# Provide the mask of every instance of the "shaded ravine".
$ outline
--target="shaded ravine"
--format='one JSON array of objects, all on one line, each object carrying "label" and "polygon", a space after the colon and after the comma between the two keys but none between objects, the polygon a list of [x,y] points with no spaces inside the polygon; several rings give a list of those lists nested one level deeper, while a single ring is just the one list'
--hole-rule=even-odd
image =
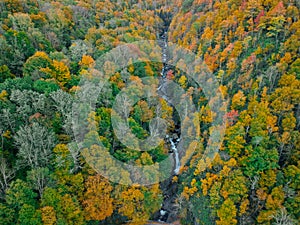
[{"label": "shaded ravine", "polygon": [[[163,86],[168,82],[167,73],[174,68],[168,64],[169,55],[168,54],[168,40],[167,31],[168,27],[165,27],[165,28],[162,34],[159,38],[159,44],[162,49],[162,59],[163,65],[161,73],[161,77],[159,86],[157,90],[161,97],[167,101],[169,105],[173,107],[174,110],[174,108],[172,104],[172,101],[165,92]],[[180,140],[178,137],[166,135],[166,139],[170,144],[170,153],[174,153],[174,157],[175,165],[174,172],[177,176],[178,175],[180,167],[179,153],[178,152],[177,145]],[[178,135],[178,130],[177,128],[174,132]],[[178,124],[178,121],[175,121],[176,124]]]},{"label": "shaded ravine", "polygon": [[[165,141],[169,148],[169,152],[174,158],[174,165],[173,172],[172,176],[168,179],[160,183],[160,187],[163,193],[163,202],[161,206],[160,210],[153,215],[153,219],[154,221],[171,223],[178,219],[177,214],[175,203],[177,195],[177,183],[172,181],[174,176],[178,175],[180,168],[180,160],[178,148],[178,144],[180,140],[180,121],[174,120],[175,125],[175,130],[171,133],[166,135]],[[168,50],[168,31],[170,23],[170,15],[166,15],[161,12],[160,16],[164,22],[164,26],[162,30],[157,38],[160,46],[162,50],[162,60],[163,66],[162,68],[159,86],[157,90],[160,96],[174,109],[173,112],[177,111],[172,104],[172,99],[164,92],[164,87],[168,81],[167,73],[174,68],[168,64],[169,57]],[[174,114],[173,117],[175,119]]]}]

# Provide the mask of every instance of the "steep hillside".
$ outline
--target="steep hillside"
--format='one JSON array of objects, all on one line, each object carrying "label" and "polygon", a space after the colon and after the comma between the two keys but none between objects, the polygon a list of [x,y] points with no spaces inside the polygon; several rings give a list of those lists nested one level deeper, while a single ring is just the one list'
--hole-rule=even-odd
[{"label": "steep hillside", "polygon": [[[192,1],[187,0],[180,3],[181,11],[174,16],[169,31],[169,39],[189,49],[202,58],[219,81],[222,91],[230,103],[227,115],[228,122],[224,141],[221,150],[211,162],[196,155],[178,181],[182,185],[180,199],[182,206],[181,215],[186,224],[296,224],[299,219],[299,154],[300,84],[299,80],[300,76],[299,63],[300,40],[299,1],[212,1],[208,0]],[[202,119],[203,126],[202,133],[205,141],[205,124],[212,122]],[[202,112],[202,118],[209,116],[209,110]]]},{"label": "steep hillside", "polygon": [[168,223],[217,225],[238,224],[298,224],[300,220],[300,45],[300,5],[298,0],[193,0],[156,1],[84,0],[1,0],[0,6],[0,225],[19,224],[25,225],[38,224],[56,225],[130,224],[134,225]]}]

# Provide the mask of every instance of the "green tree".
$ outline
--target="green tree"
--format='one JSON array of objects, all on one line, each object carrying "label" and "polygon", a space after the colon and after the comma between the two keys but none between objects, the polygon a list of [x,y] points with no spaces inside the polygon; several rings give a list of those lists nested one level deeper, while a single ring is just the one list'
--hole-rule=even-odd
[{"label": "green tree", "polygon": [[37,194],[30,188],[29,184],[19,179],[15,180],[11,184],[9,189],[7,189],[6,196],[6,201],[9,206],[14,209],[19,210],[21,209],[23,205],[27,204],[28,205],[35,206],[36,204],[36,200]]},{"label": "green tree", "polygon": [[3,225],[14,224],[15,218],[15,213],[14,209],[11,208],[1,203],[0,204],[0,225]]},{"label": "green tree", "polygon": [[27,181],[35,191],[36,189],[41,197],[45,188],[48,184],[50,180],[50,172],[48,168],[47,167],[43,168],[41,168],[37,167],[39,168],[34,168],[30,171],[27,172]]},{"label": "green tree", "polygon": [[266,170],[278,168],[278,159],[279,161],[278,153],[276,149],[273,149],[267,150],[260,146],[252,148],[252,146],[248,146],[250,147],[246,147],[246,149],[248,153],[244,156],[241,159],[241,165],[243,165],[243,169],[244,173],[248,176],[253,177],[260,174],[260,172],[262,172]]},{"label": "green tree", "polygon": [[84,224],[84,220],[83,213],[79,204],[76,197],[69,194],[63,193],[60,192],[63,191],[64,187],[63,184],[60,189],[49,188],[49,187],[45,189],[41,200],[41,205],[45,210],[45,207],[51,207],[53,208],[55,213],[55,217],[57,218],[57,224],[72,225],[78,224],[79,225]]},{"label": "green tree", "polygon": [[5,65],[1,65],[0,68],[0,83],[4,82],[5,80],[9,78],[13,78],[14,77],[12,73],[11,75],[10,69]]},{"label": "green tree", "polygon": [[27,59],[27,60],[24,65],[23,70],[23,71],[24,76],[29,76],[33,79],[35,80],[41,78],[47,78],[47,74],[40,69],[45,68],[49,68],[52,62],[52,61],[46,53],[44,52],[37,51],[34,55]]},{"label": "green tree", "polygon": [[22,72],[22,67],[27,58],[34,54],[34,47],[32,43],[29,38],[27,33],[23,31],[18,31],[10,29],[3,35],[5,36],[8,46],[9,56],[8,60],[9,60],[8,64],[5,64],[9,67],[13,74],[15,74],[21,76]]},{"label": "green tree", "polygon": [[35,209],[35,207],[31,205],[24,204],[20,210],[19,213],[18,221],[20,225],[38,225],[42,224],[41,212]]}]

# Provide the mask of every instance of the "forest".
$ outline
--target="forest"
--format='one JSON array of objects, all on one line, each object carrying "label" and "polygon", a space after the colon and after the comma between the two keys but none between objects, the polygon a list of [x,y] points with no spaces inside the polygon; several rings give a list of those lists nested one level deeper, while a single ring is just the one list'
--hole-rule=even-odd
[{"label": "forest", "polygon": [[129,225],[164,224],[199,225],[296,225],[300,223],[300,0],[127,0],[0,0],[0,225]]}]

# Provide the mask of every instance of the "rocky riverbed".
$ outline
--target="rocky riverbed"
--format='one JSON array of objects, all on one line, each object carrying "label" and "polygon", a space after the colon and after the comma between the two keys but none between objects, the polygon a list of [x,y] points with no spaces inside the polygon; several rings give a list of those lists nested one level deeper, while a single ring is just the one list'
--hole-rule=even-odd
[{"label": "rocky riverbed", "polygon": [[[163,193],[163,202],[160,210],[153,215],[153,220],[159,222],[172,223],[178,219],[177,213],[178,213],[176,205],[177,189],[177,183],[172,181],[174,176],[178,175],[180,168],[180,160],[179,151],[178,145],[180,141],[180,126],[179,128],[180,121],[175,121],[175,125],[176,129],[170,134],[166,134],[165,141],[169,148],[169,152],[174,158],[174,163],[173,176],[166,180],[160,183],[160,187]],[[167,75],[168,71],[174,69],[168,63],[169,56],[168,49],[168,27],[170,21],[163,17],[162,18],[165,23],[164,27],[162,31],[158,37],[159,44],[162,50],[162,61],[163,65],[160,80],[160,84],[158,88],[158,92],[160,96],[166,100],[172,108],[172,101],[165,92],[165,87],[168,80]],[[176,224],[179,224],[178,220]],[[174,112],[176,111],[174,108]]]}]

